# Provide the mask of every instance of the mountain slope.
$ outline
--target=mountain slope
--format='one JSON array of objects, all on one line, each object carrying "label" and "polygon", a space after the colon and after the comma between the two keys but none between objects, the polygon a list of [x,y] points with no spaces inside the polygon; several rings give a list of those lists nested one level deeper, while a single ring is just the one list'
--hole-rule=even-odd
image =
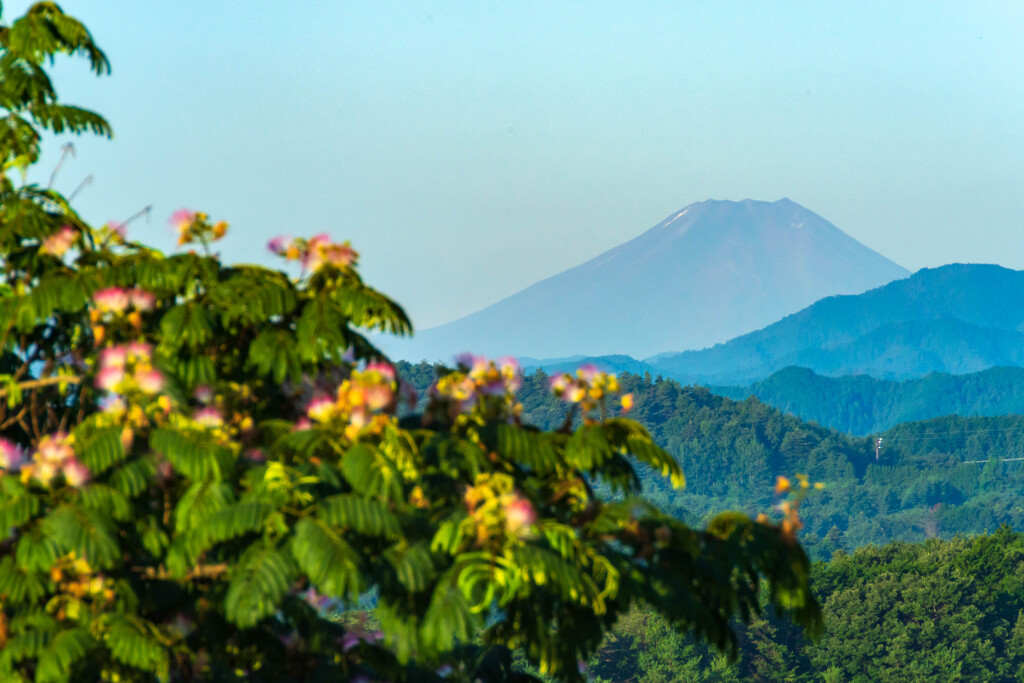
[{"label": "mountain slope", "polygon": [[544,357],[619,354],[641,357],[672,349],[700,348],[760,328],[825,296],[843,293],[858,293],[908,275],[907,271],[851,238],[823,218],[787,199],[771,203],[755,201],[708,201],[692,204],[643,234],[583,264],[542,281],[487,308],[452,323],[419,332],[413,340],[386,348],[393,358],[448,360],[452,354],[466,350],[484,354]]},{"label": "mountain slope", "polygon": [[[897,539],[918,540],[935,533],[945,535],[981,533],[1005,523],[1024,530],[1024,462],[1011,460],[1024,457],[1024,416],[974,417],[951,416],[901,424],[880,434],[885,443],[877,461],[873,437],[854,437],[793,417],[754,398],[738,402],[715,394],[703,387],[682,386],[678,382],[623,373],[619,378],[621,388],[635,397],[630,417],[647,427],[655,441],[678,459],[686,475],[686,489],[674,490],[655,471],[640,469],[646,496],[681,518],[698,523],[716,510],[740,509],[755,515],[779,503],[772,489],[777,477],[802,473],[826,484],[824,491],[815,491],[801,508],[802,536],[810,548],[824,553]],[[546,373],[526,374],[518,397],[523,406],[522,420],[550,430],[564,423],[566,404],[553,396]],[[432,366],[400,363],[399,372],[423,396],[435,376]]]},{"label": "mountain slope", "polygon": [[922,270],[912,276],[859,295],[828,297],[763,329],[704,350],[658,355],[644,361],[664,374],[687,381],[716,384],[748,383],[762,379],[789,365],[800,365],[828,375],[864,373],[887,379],[905,379],[935,371],[957,373],[975,372],[998,365],[1024,365],[1024,272],[984,264],[957,264]]},{"label": "mountain slope", "polygon": [[860,435],[883,431],[905,422],[925,420],[947,415],[972,416],[994,416],[1024,413],[1024,367],[1000,367],[964,375],[933,373],[921,378],[898,382],[875,379],[866,375],[827,377],[805,368],[791,366],[747,387],[710,387],[713,393],[739,400],[752,396],[780,410],[840,431]]}]

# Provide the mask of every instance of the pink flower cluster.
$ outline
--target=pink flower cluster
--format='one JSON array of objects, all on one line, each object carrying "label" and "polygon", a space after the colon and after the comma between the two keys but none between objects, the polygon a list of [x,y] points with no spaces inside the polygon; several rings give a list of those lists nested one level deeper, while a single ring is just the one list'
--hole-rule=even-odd
[{"label": "pink flower cluster", "polygon": [[306,270],[314,272],[326,265],[330,265],[336,268],[347,268],[355,265],[359,255],[351,246],[348,241],[339,244],[331,242],[330,236],[325,233],[321,233],[309,239],[280,236],[273,239],[268,243],[268,249],[274,253],[288,260],[298,260]]},{"label": "pink flower cluster", "polygon": [[99,357],[100,367],[95,379],[96,388],[116,393],[126,393],[134,389],[146,394],[155,394],[160,392],[164,385],[163,375],[152,366],[152,346],[141,342],[132,343],[110,347],[103,350]]},{"label": "pink flower cluster", "polygon": [[522,383],[521,371],[517,361],[511,357],[504,357],[496,361],[466,353],[456,357],[457,370],[442,377],[431,387],[430,392],[432,396],[452,403],[458,412],[464,413],[472,410],[484,397],[503,397],[511,401]]},{"label": "pink flower cluster", "polygon": [[20,446],[9,440],[0,437],[0,470],[16,471],[19,470],[24,462],[24,451]]},{"label": "pink flower cluster", "polygon": [[172,226],[181,233],[188,229],[195,220],[197,216],[197,212],[187,209],[182,208],[173,212],[169,220]]},{"label": "pink flower cluster", "polygon": [[[620,387],[615,375],[600,371],[597,367],[591,364],[586,364],[578,368],[575,376],[565,373],[552,377],[550,381],[550,386],[556,397],[572,404],[579,404],[585,412],[595,408],[609,395],[619,392]],[[633,407],[633,398],[632,394],[625,394],[620,400],[622,413],[628,412]]]},{"label": "pink flower cluster", "polygon": [[50,235],[43,240],[40,250],[44,253],[50,254],[59,257],[63,256],[73,245],[78,236],[78,231],[68,225],[61,227],[58,231]]},{"label": "pink flower cluster", "polygon": [[124,313],[131,307],[140,312],[150,311],[155,307],[156,297],[151,293],[139,288],[128,289],[116,287],[111,287],[94,292],[93,301],[100,314],[112,313],[116,315]]},{"label": "pink flower cluster", "polygon": [[34,454],[32,463],[22,468],[22,476],[25,479],[31,478],[48,487],[60,473],[69,485],[79,488],[90,480],[90,473],[87,467],[76,458],[71,437],[65,433],[59,432],[53,435],[46,436],[40,441]]},{"label": "pink flower cluster", "polygon": [[376,414],[394,405],[397,385],[394,369],[388,363],[369,363],[364,370],[357,370],[337,388],[335,397],[324,396],[315,398],[307,405],[306,414],[308,419],[320,424],[337,423],[344,424],[346,436],[353,439],[363,429],[372,425]]},{"label": "pink flower cluster", "polygon": [[193,419],[200,424],[206,427],[214,429],[224,426],[224,419],[219,410],[213,406],[206,406],[194,412]]},{"label": "pink flower cluster", "polygon": [[182,246],[197,241],[206,243],[220,239],[226,234],[228,227],[228,222],[220,221],[211,225],[208,221],[208,214],[187,209],[179,209],[173,213],[169,221],[178,233],[178,245]]},{"label": "pink flower cluster", "polygon": [[524,531],[536,522],[537,518],[536,511],[531,503],[517,493],[515,493],[503,500],[506,524],[506,526],[509,532],[516,535],[522,535]]}]

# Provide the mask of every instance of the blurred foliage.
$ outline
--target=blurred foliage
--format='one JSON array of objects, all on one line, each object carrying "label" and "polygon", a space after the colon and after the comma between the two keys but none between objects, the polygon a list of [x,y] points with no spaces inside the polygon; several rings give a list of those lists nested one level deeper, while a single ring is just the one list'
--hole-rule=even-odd
[{"label": "blurred foliage", "polygon": [[[57,191],[16,180],[37,158],[41,131],[110,133],[106,122],[94,114],[59,104],[43,67],[60,53],[84,55],[98,75],[108,64],[84,28],[51,3],[39,3],[0,33],[0,88],[8,124],[0,141],[0,268],[0,679],[7,681],[290,680],[527,680],[512,669],[515,648],[542,675],[573,681],[615,621],[637,605],[651,605],[676,632],[689,632],[721,649],[735,651],[734,625],[771,605],[814,633],[820,631],[821,613],[808,585],[809,560],[795,540],[792,515],[776,524],[732,512],[714,517],[699,531],[642,499],[640,467],[675,488],[684,482],[679,465],[638,422],[618,416],[616,378],[589,370],[561,380],[556,392],[570,410],[560,427],[531,427],[516,393],[521,378],[514,364],[469,357],[439,372],[422,413],[397,414],[406,390],[365,333],[409,334],[411,326],[400,306],[361,281],[354,249],[325,235],[271,241],[271,251],[302,266],[298,278],[265,267],[225,264],[210,248],[228,229],[227,223],[187,209],[171,216],[185,252],[167,255],[130,239],[125,225],[89,226]],[[326,612],[373,606],[373,620],[327,619]]]}]

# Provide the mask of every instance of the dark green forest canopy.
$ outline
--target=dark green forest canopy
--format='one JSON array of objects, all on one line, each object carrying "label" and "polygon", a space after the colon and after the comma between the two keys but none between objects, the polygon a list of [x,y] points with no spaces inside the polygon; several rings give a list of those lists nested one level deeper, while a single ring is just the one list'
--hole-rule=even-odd
[{"label": "dark green forest canopy", "polygon": [[675,633],[651,611],[637,609],[623,617],[588,666],[595,681],[646,683],[674,681],[815,681],[861,683],[900,681],[1024,681],[1024,535],[1003,528],[990,535],[948,540],[933,539],[919,544],[895,542],[880,547],[868,546],[813,566],[811,581],[823,605],[827,631],[819,643],[810,642],[784,621],[769,614],[755,620],[741,633],[739,659],[732,667],[720,655],[691,639]]},{"label": "dark green forest canopy", "polygon": [[[1015,529],[1024,529],[1024,461],[1005,461],[1024,456],[1024,417],[965,418],[953,416],[903,424],[869,437],[853,437],[783,413],[754,398],[736,401],[713,394],[706,388],[683,386],[672,380],[622,373],[618,377],[624,391],[633,393],[636,402],[630,416],[647,426],[655,440],[680,461],[688,481],[685,491],[674,491],[652,476],[644,480],[646,495],[684,520],[698,522],[723,509],[740,509],[752,514],[769,509],[775,503],[772,488],[776,476],[801,472],[827,487],[809,498],[801,510],[805,528],[801,538],[815,558],[828,558],[834,551],[896,540],[922,540],[928,537],[982,533],[1006,524]],[[548,391],[549,377],[541,371],[526,375],[520,395],[525,422],[552,429],[564,421],[564,408]],[[399,363],[399,369],[422,395],[434,379],[432,365]],[[874,446],[879,435],[884,441],[876,463]]]}]

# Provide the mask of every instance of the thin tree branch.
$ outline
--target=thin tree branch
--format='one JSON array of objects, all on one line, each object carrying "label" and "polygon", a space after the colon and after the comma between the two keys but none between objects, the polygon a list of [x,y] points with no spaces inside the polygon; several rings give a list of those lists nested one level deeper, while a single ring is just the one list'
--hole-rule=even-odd
[{"label": "thin tree branch", "polygon": [[[217,578],[224,574],[228,571],[228,563],[220,563],[209,565],[198,565],[187,572],[183,578],[186,580],[203,579],[210,579]],[[175,580],[181,578],[174,575],[163,567],[132,567],[132,571],[140,574],[148,579],[163,580]]]},{"label": "thin tree branch", "polygon": [[72,201],[83,188],[91,184],[93,180],[93,176],[89,173],[83,180],[70,195],[69,195],[67,199],[69,203]]},{"label": "thin tree branch", "polygon": [[61,157],[56,164],[50,176],[47,189],[52,189],[58,173],[68,156],[74,157],[75,153],[74,147],[72,143],[67,143],[61,147],[62,151]]},{"label": "thin tree branch", "polygon": [[[31,390],[48,386],[63,384],[79,384],[83,381],[81,377],[73,376],[54,376],[17,383],[17,386],[22,390]],[[5,397],[9,392],[7,388],[0,388],[0,398]]]}]

